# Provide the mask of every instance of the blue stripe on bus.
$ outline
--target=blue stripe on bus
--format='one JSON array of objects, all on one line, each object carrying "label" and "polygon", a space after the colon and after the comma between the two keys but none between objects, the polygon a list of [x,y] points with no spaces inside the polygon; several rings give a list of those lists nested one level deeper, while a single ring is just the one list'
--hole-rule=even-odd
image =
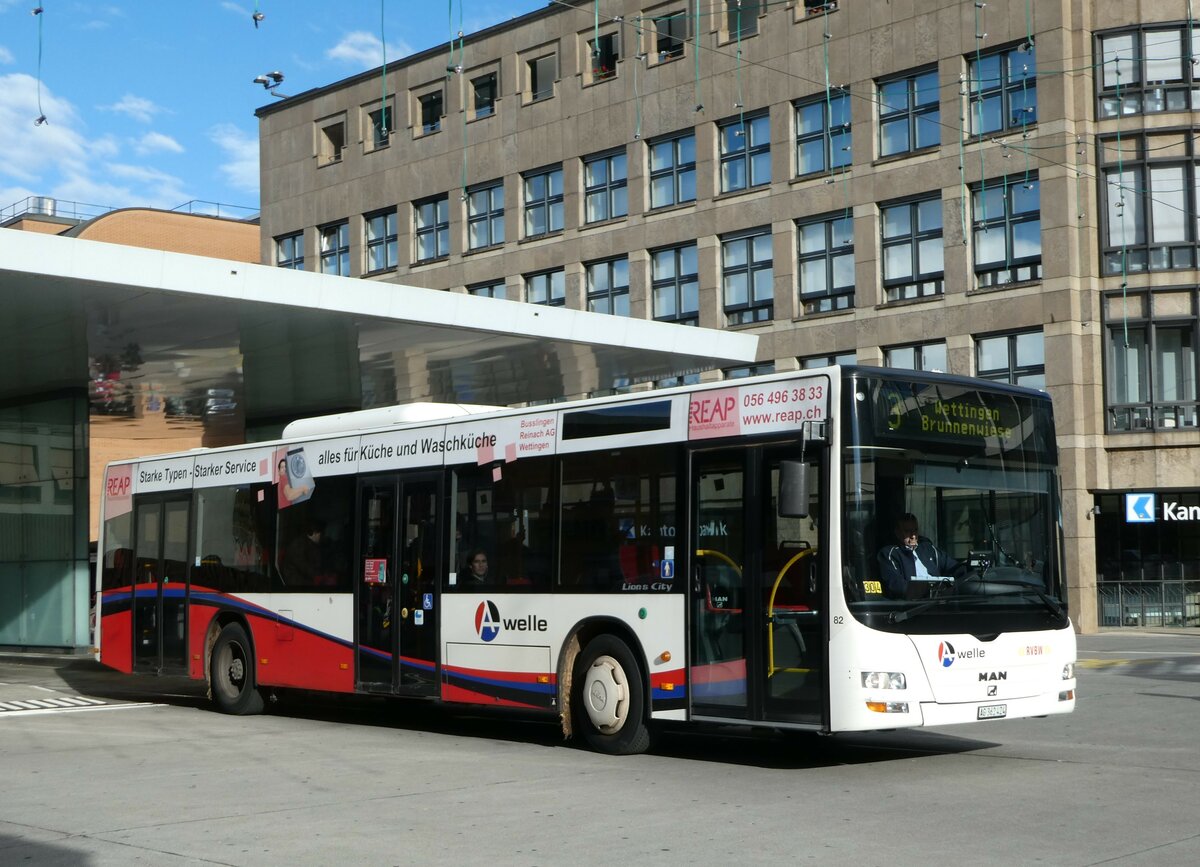
[{"label": "blue stripe on bus", "polygon": [[479,684],[547,695],[555,694],[557,689],[556,685],[504,680],[499,678],[489,678],[465,674],[461,672],[448,670],[446,674],[456,680],[462,682]]}]

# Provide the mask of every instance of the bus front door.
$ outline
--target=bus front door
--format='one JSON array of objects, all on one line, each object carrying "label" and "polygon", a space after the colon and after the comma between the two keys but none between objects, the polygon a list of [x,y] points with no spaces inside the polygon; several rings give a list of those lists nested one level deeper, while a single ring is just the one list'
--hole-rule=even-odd
[{"label": "bus front door", "polygon": [[[702,718],[774,722],[809,727],[820,726],[824,715],[825,647],[821,592],[818,496],[811,496],[812,518],[788,518],[778,515],[780,461],[795,451],[791,447],[773,448],[756,447],[692,453],[692,486],[691,639],[689,677],[692,715]],[[809,468],[809,484],[817,489],[820,464],[814,461]]]},{"label": "bus front door", "polygon": [[358,686],[365,691],[428,695],[436,694],[437,601],[436,590],[440,561],[440,519],[437,475],[387,476],[362,479],[359,488],[359,554],[356,580]]},{"label": "bus front door", "polygon": [[135,532],[135,567],[132,608],[133,667],[135,671],[158,673],[185,673],[187,665],[187,648],[188,530],[190,500],[189,496],[149,494],[139,496],[134,504]]}]

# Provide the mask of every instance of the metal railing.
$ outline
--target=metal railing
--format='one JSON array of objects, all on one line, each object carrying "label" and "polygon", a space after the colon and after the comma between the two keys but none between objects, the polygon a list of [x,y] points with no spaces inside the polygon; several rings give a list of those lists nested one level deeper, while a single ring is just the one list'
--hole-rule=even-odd
[{"label": "metal railing", "polygon": [[1101,582],[1097,587],[1098,607],[1098,625],[1104,627],[1187,627],[1200,628],[1200,580],[1178,579]]}]

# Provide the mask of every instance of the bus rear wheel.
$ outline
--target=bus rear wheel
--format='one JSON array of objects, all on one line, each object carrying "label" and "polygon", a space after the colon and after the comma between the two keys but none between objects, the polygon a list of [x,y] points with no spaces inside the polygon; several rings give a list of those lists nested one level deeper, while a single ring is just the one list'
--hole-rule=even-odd
[{"label": "bus rear wheel", "polygon": [[261,713],[264,707],[263,697],[256,684],[253,650],[245,629],[239,623],[229,623],[222,629],[213,647],[211,658],[210,671],[212,696],[217,707],[221,712],[237,715],[245,715]]},{"label": "bus rear wheel", "polygon": [[575,689],[572,705],[576,725],[589,745],[597,751],[613,755],[630,755],[644,752],[649,747],[650,739],[645,716],[645,692],[641,672],[632,653],[624,642],[612,635],[601,635],[590,641],[580,656],[574,679]]}]

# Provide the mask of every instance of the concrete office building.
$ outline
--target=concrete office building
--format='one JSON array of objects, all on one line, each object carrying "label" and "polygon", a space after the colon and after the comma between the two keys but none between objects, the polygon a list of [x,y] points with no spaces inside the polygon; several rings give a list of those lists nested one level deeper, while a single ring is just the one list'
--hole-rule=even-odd
[{"label": "concrete office building", "polygon": [[1078,626],[1200,624],[1200,506],[1200,466],[1196,409],[1199,163],[1192,128],[1200,87],[1187,0],[1124,3],[943,0],[785,0],[563,0],[519,18],[342,81],[261,108],[262,256],[270,264],[758,334],[757,363],[725,373],[792,369],[833,359],[970,374],[1046,388],[1057,408],[1072,612]]}]

